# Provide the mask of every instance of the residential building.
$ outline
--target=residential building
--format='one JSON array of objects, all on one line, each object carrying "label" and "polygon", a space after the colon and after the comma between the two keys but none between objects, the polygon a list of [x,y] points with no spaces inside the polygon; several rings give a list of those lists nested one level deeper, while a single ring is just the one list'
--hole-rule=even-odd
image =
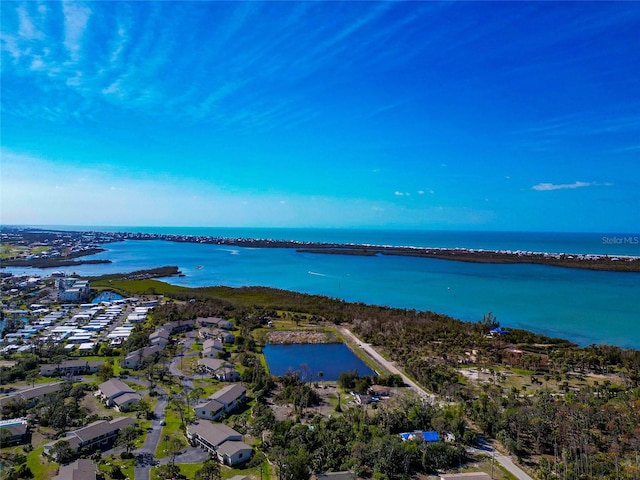
[{"label": "residential building", "polygon": [[49,443],[45,444],[43,454],[50,455],[51,451],[55,444],[63,440],[68,442],[72,450],[76,453],[84,449],[89,451],[93,451],[99,448],[104,451],[106,446],[108,449],[117,436],[118,432],[123,428],[135,425],[135,421],[129,417],[120,417],[110,421],[102,420],[97,421],[75,431],[68,432],[66,437]]},{"label": "residential building", "polygon": [[234,410],[245,402],[247,389],[239,384],[232,384],[234,385],[229,385],[214,393],[211,398],[219,402],[224,405],[225,411],[228,413]]},{"label": "residential building", "polygon": [[137,393],[126,393],[117,397],[113,400],[114,406],[116,410],[122,412],[126,412],[130,410],[132,405],[140,401],[142,397]]},{"label": "residential building", "polygon": [[204,341],[203,344],[202,356],[206,358],[206,357],[211,358],[218,358],[219,354],[224,352],[224,347],[222,341],[215,339],[210,338]]},{"label": "residential building", "polygon": [[121,362],[121,366],[124,368],[130,368],[134,369],[138,367],[146,359],[150,357],[155,355],[159,356],[160,352],[162,351],[163,347],[159,345],[153,345],[155,346],[150,346],[139,349],[128,354]]},{"label": "residential building", "polygon": [[38,400],[47,395],[52,394],[60,390],[63,382],[52,382],[54,383],[43,384],[15,392],[8,396],[0,398],[0,408],[6,404],[13,401],[25,401],[27,407],[33,406]]},{"label": "residential building", "polygon": [[149,340],[152,346],[159,345],[163,347],[169,344],[170,332],[162,327],[160,327],[149,336]]},{"label": "residential building", "polygon": [[441,440],[438,433],[434,431],[416,431],[412,432],[407,432],[399,434],[403,441],[415,441],[434,442],[438,442]]},{"label": "residential building", "polygon": [[231,428],[223,424],[216,424],[206,421],[202,421],[197,424],[187,426],[187,436],[191,444],[203,448],[216,456],[220,462],[230,466],[234,466],[245,462],[251,458],[252,450],[250,446],[242,442],[242,435]]},{"label": "residential building", "polygon": [[219,419],[225,411],[225,406],[221,403],[216,400],[210,399],[204,403],[194,406],[194,410],[197,417],[200,418],[209,420],[214,421]]},{"label": "residential building", "polygon": [[221,328],[227,330],[233,330],[233,323],[227,320],[217,317],[207,317],[205,318],[198,318],[196,321],[202,326],[211,326]]},{"label": "residential building", "polygon": [[203,358],[198,361],[199,366],[207,373],[222,381],[235,381],[239,379],[240,375],[233,365],[221,359],[215,358]]},{"label": "residential building", "polygon": [[61,465],[57,474],[52,480],[97,480],[97,466],[93,460],[89,459],[79,459],[67,465]]},{"label": "residential building", "polygon": [[215,393],[205,402],[194,406],[194,410],[197,417],[210,420],[216,420],[226,413],[230,413],[240,406],[246,399],[246,388],[238,384],[227,386]]},{"label": "residential building", "polygon": [[60,278],[56,280],[56,285],[58,289],[58,300],[64,302],[73,302],[78,303],[88,298],[90,291],[90,285],[88,281],[80,280],[73,278]]},{"label": "residential building", "polygon": [[387,386],[379,385],[372,385],[369,389],[370,394],[375,396],[382,397],[387,397],[391,395],[391,388]]},{"label": "residential building", "polygon": [[132,403],[141,399],[141,396],[138,394],[130,387],[123,382],[117,379],[111,379],[98,386],[98,390],[95,396],[99,396],[108,407],[115,407],[121,411],[125,411]]},{"label": "residential building", "polygon": [[2,442],[0,448],[6,448],[4,447],[19,445],[27,442],[29,438],[29,431],[26,417],[10,419],[0,421],[0,430],[3,431],[10,432],[7,434],[3,434],[0,438],[2,438]]},{"label": "residential building", "polygon": [[241,464],[249,460],[252,454],[252,447],[241,441],[226,441],[219,446],[216,452],[219,461],[224,464],[231,467]]},{"label": "residential building", "polygon": [[179,321],[174,321],[165,323],[162,327],[167,330],[172,334],[181,333],[193,330],[195,327],[195,320],[181,320]]},{"label": "residential building", "polygon": [[61,362],[60,364],[47,364],[41,365],[40,370],[41,375],[46,376],[58,376],[79,375],[83,375],[95,373],[104,365],[104,361],[69,360]]},{"label": "residential building", "polygon": [[199,329],[198,334],[200,338],[204,340],[209,339],[218,339],[224,343],[231,344],[235,342],[235,335],[228,331],[216,328],[203,327]]}]

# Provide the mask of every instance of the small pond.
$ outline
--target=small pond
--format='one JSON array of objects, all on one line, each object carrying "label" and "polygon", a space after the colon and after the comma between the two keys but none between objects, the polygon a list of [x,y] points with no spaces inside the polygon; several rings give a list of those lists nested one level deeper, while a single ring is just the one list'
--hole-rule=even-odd
[{"label": "small pond", "polygon": [[288,371],[301,370],[301,366],[305,365],[311,373],[314,380],[319,380],[318,371],[323,373],[321,380],[330,381],[336,381],[341,373],[356,370],[361,376],[374,374],[373,370],[369,367],[359,358],[343,343],[329,343],[325,344],[268,344],[262,349],[271,374],[277,376],[282,376]]},{"label": "small pond", "polygon": [[112,301],[124,299],[125,298],[121,295],[117,293],[110,291],[103,291],[92,300],[92,303],[96,304],[100,303],[104,301],[108,302],[112,302]]}]

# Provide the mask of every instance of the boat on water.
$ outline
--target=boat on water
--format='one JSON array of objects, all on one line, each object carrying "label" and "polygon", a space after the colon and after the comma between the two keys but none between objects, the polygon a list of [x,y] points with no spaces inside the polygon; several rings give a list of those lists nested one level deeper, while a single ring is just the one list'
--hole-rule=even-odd
[{"label": "boat on water", "polygon": [[197,265],[196,268],[197,269],[199,270],[203,268],[203,266],[201,265]]}]

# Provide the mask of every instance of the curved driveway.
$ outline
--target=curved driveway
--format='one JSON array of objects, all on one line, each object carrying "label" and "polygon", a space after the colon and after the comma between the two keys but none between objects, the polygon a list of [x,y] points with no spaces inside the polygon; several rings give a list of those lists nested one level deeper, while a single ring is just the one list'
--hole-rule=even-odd
[{"label": "curved driveway", "polygon": [[[147,435],[144,445],[135,451],[137,461],[136,462],[135,471],[134,475],[136,480],[148,480],[150,477],[150,468],[158,462],[154,458],[155,452],[159,443],[162,429],[161,423],[164,418],[164,413],[168,402],[166,392],[163,391],[154,410],[154,416],[151,424],[151,428]],[[155,387],[159,389],[160,387]]]},{"label": "curved driveway", "polygon": [[[161,438],[162,427],[161,423],[164,418],[165,410],[168,403],[168,395],[160,386],[155,387],[163,392],[154,410],[154,417],[151,424],[151,428],[147,435],[144,445],[135,452],[137,460],[135,468],[135,480],[149,480],[151,467],[160,464],[167,463],[168,459],[164,458],[160,460],[155,459],[154,455]],[[204,461],[208,458],[207,454],[201,450],[194,447],[188,449],[176,457],[176,463],[200,463]],[[174,358],[171,362],[169,368],[170,373],[180,379],[185,387],[193,389],[193,383],[191,379],[187,377],[179,370],[178,365],[182,356]],[[195,338],[195,332],[188,332],[184,350],[188,352]]]}]

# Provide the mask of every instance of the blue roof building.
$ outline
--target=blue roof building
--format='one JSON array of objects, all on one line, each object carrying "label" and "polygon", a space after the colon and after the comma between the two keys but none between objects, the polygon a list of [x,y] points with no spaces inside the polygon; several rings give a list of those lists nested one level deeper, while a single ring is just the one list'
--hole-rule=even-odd
[{"label": "blue roof building", "polygon": [[400,433],[400,436],[403,441],[416,441],[433,442],[437,442],[441,440],[438,433],[434,431],[416,431],[414,432],[410,432]]}]

